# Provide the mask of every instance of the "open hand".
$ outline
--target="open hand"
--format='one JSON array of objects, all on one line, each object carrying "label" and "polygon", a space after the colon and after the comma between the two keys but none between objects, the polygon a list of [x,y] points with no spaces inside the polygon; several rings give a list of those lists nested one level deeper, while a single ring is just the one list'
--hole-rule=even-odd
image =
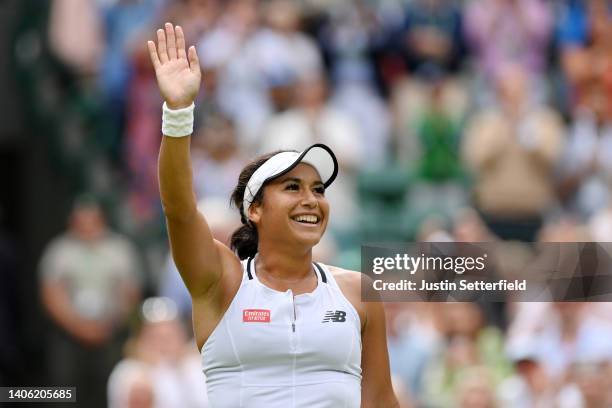
[{"label": "open hand", "polygon": [[186,54],[184,33],[179,25],[175,27],[170,23],[165,23],[165,30],[157,29],[157,49],[153,40],[147,43],[151,60],[155,70],[158,85],[161,94],[170,109],[179,109],[189,106],[195,99],[200,88],[201,74],[199,60],[194,46],[190,47]]}]

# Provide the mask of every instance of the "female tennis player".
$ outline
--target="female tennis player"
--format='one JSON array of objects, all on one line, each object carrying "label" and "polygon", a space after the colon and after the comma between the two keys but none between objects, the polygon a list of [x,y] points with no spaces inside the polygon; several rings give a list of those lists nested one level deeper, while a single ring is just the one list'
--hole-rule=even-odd
[{"label": "female tennis player", "polygon": [[232,235],[232,249],[213,239],[205,218],[196,208],[190,160],[190,136],[193,130],[193,103],[199,90],[201,77],[198,57],[193,46],[186,50],[183,29],[166,22],[164,29],[157,30],[157,45],[151,40],[148,45],[159,88],[164,100],[159,172],[161,198],[166,218],[173,258],[192,297],[194,330],[207,380],[209,398],[212,407],[298,407],[319,408],[398,407],[392,390],[386,342],[384,311],[381,303],[368,303],[360,301],[360,273],[312,262],[312,249],[322,237],[329,219],[329,205],[325,197],[325,190],[337,176],[337,161],[331,150],[322,144],[314,145],[300,153],[287,151],[264,156],[247,165],[240,175],[232,200],[241,213],[243,226]]}]

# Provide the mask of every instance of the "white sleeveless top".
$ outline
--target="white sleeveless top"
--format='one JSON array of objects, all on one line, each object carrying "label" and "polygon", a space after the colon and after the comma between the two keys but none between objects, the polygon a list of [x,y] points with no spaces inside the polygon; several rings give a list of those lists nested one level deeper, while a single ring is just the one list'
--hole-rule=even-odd
[{"label": "white sleeveless top", "polygon": [[319,281],[315,291],[294,296],[291,290],[284,292],[273,290],[260,282],[255,272],[255,261],[251,258],[242,262],[244,272],[241,285],[225,314],[202,348],[202,362],[211,407],[218,408],[303,408],[359,408],[361,392],[361,328],[359,315],[353,306],[344,296],[329,270],[322,264],[312,264]]}]

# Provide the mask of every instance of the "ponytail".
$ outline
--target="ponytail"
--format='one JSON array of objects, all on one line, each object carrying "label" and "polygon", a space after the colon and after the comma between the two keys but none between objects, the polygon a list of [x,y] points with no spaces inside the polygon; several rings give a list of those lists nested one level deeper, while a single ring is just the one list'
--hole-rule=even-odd
[{"label": "ponytail", "polygon": [[249,223],[243,225],[233,232],[230,243],[231,245],[231,249],[235,251],[241,260],[252,257],[257,253],[258,247],[258,235],[255,226]]},{"label": "ponytail", "polygon": [[[233,232],[230,241],[230,248],[237,253],[238,257],[242,260],[254,256],[258,250],[258,234],[256,226],[244,216],[243,205],[244,192],[249,181],[254,172],[271,157],[279,152],[273,152],[260,157],[247,165],[241,172],[238,179],[238,183],[231,196],[231,201],[235,207],[239,210],[241,219],[243,225]],[[262,202],[263,198],[263,185],[253,199],[253,204],[258,204]]]}]

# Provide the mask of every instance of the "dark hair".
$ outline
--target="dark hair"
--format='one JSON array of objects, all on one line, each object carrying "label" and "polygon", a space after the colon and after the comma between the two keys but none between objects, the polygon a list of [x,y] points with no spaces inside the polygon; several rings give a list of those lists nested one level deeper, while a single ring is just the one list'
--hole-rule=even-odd
[{"label": "dark hair", "polygon": [[[266,154],[255,159],[244,167],[239,175],[238,182],[231,196],[231,203],[239,210],[241,221],[243,225],[233,232],[230,241],[231,249],[235,251],[241,260],[252,257],[257,253],[258,247],[258,235],[256,227],[252,222],[245,217],[243,209],[243,202],[245,190],[250,179],[257,169],[263,165],[269,158],[283,151],[278,151]],[[255,203],[261,203],[263,199],[263,191],[267,182],[262,185],[252,202]]]}]

